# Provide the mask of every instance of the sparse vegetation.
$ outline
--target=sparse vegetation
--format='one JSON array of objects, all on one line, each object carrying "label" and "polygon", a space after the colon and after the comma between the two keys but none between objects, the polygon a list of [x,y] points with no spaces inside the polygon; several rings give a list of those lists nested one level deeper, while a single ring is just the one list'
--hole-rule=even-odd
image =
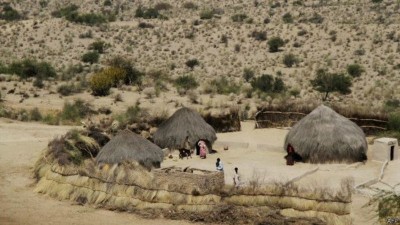
[{"label": "sparse vegetation", "polygon": [[246,82],[248,82],[253,79],[255,74],[254,71],[249,68],[245,68],[243,72],[243,78],[244,78]]},{"label": "sparse vegetation", "polygon": [[265,31],[253,31],[251,34],[251,35],[254,39],[259,41],[263,41],[267,40],[267,35]]},{"label": "sparse vegetation", "polygon": [[215,13],[213,9],[205,9],[201,11],[200,14],[200,19],[205,20],[211,19],[213,18]]},{"label": "sparse vegetation", "polygon": [[286,23],[293,23],[294,20],[291,14],[292,13],[287,12],[289,13],[285,13],[282,17],[283,22]]},{"label": "sparse vegetation", "polygon": [[236,14],[231,17],[232,21],[235,22],[242,22],[249,17],[245,14],[241,13],[238,14]]},{"label": "sparse vegetation", "polygon": [[126,75],[125,76],[124,83],[128,85],[135,84],[141,84],[141,81],[143,76],[143,72],[142,72],[137,69],[136,69],[131,60],[117,56],[109,60],[107,64],[111,67],[118,68],[124,70]]},{"label": "sparse vegetation", "polygon": [[227,95],[232,93],[236,94],[240,92],[240,84],[238,84],[234,82],[229,80],[225,77],[223,76],[224,77],[217,78],[211,81],[207,87],[206,88],[206,92],[209,93],[214,93]]},{"label": "sparse vegetation", "polygon": [[111,67],[104,69],[101,71],[92,75],[89,82],[90,87],[93,93],[93,95],[104,96],[109,94],[109,92],[110,88],[117,85],[121,82],[124,82],[127,74],[125,70],[124,70],[120,68]]},{"label": "sparse vegetation", "polygon": [[76,99],[73,103],[67,102],[65,103],[63,108],[60,114],[60,118],[64,121],[69,121],[75,123],[90,114],[93,113],[92,106],[88,103],[87,103],[80,99]]}]

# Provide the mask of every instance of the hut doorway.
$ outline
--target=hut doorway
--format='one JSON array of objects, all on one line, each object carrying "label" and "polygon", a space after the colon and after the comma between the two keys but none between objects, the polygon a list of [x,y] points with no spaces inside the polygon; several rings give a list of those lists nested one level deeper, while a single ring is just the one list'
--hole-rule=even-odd
[{"label": "hut doorway", "polygon": [[394,146],[391,146],[390,149],[390,161],[393,161],[394,159]]}]

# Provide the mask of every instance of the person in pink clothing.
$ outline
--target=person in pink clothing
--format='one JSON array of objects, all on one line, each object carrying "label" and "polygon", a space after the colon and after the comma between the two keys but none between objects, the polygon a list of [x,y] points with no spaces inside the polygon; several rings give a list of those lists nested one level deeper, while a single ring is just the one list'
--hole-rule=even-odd
[{"label": "person in pink clothing", "polygon": [[205,142],[203,141],[199,141],[198,144],[200,148],[200,158],[204,159],[206,158],[207,150],[207,146]]}]

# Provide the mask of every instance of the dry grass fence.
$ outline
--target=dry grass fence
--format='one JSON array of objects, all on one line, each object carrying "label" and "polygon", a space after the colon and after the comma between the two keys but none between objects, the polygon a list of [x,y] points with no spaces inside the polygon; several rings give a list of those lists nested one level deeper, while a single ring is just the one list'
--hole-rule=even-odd
[{"label": "dry grass fence", "polygon": [[223,173],[218,172],[196,171],[189,173],[183,171],[169,170],[148,171],[135,163],[127,163],[99,169],[91,159],[87,159],[79,167],[73,164],[61,166],[54,162],[49,158],[42,157],[35,166],[35,175],[38,181],[35,191],[46,194],[60,200],[70,200],[85,204],[92,204],[99,207],[121,210],[134,211],[140,209],[154,209],[179,212],[183,210],[195,213],[209,212],[225,206],[233,207],[239,209],[244,207],[249,208],[264,215],[265,211],[278,210],[287,216],[302,217],[317,217],[330,224],[350,224],[350,211],[351,193],[345,184],[339,193],[332,193],[326,190],[320,191],[301,189],[293,185],[275,184],[241,188],[239,190],[228,187],[223,188]]}]

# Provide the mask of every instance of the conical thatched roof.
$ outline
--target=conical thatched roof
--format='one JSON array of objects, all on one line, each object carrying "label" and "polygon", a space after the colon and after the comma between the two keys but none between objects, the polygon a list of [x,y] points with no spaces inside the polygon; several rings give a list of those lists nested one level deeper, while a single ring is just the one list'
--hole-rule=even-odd
[{"label": "conical thatched roof", "polygon": [[286,137],[284,147],[286,151],[289,142],[294,148],[296,153],[297,153],[302,157],[304,161],[314,163],[339,162],[354,162],[363,161],[366,159],[367,145],[365,135],[361,128],[353,122],[337,113],[327,106],[321,105],[298,122],[289,132]]},{"label": "conical thatched roof", "polygon": [[211,145],[217,138],[215,130],[208,124],[205,121],[200,114],[193,110],[184,107],[178,110],[168,119],[161,124],[156,132],[154,133],[153,138],[155,143],[162,148],[166,148],[175,149],[184,148],[186,139],[187,138],[191,146],[194,146],[196,142],[200,139],[204,139],[210,142]]},{"label": "conical thatched roof", "polygon": [[144,138],[128,130],[121,131],[106,144],[100,151],[95,160],[99,163],[107,163],[111,164],[118,163],[131,160],[139,162],[142,165],[148,168],[154,167],[159,168],[161,163],[163,160],[163,154],[161,149],[156,145]]}]

